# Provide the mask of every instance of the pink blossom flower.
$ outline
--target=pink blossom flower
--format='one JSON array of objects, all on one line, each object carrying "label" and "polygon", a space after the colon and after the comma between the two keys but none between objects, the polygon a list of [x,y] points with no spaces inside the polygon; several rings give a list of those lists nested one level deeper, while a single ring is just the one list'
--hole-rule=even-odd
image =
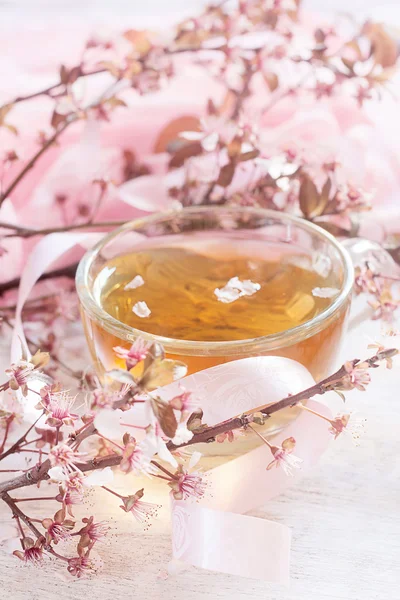
[{"label": "pink blossom flower", "polygon": [[55,467],[62,467],[65,471],[75,470],[76,468],[74,463],[79,460],[82,454],[74,451],[71,447],[64,443],[59,444],[53,447],[50,451],[48,457],[52,466]]},{"label": "pink blossom flower", "polygon": [[41,564],[43,560],[43,546],[45,539],[44,537],[41,537],[36,540],[36,543],[31,537],[24,537],[21,542],[23,547],[23,551],[17,550],[12,553],[26,563],[30,563],[36,565]]},{"label": "pink blossom flower", "polygon": [[350,434],[352,438],[355,445],[359,445],[359,441],[360,437],[364,430],[365,424],[365,419],[355,420],[351,414],[344,414],[336,416],[334,419],[328,421],[332,424],[329,430],[336,440],[341,433],[346,433]]},{"label": "pink blossom flower", "polygon": [[42,400],[37,406],[36,408],[43,408],[48,415],[46,422],[46,424],[52,427],[61,427],[62,425],[73,426],[73,422],[79,418],[79,415],[71,412],[71,409],[75,402],[75,397],[70,396],[67,391],[63,390],[51,391],[47,386],[45,392],[41,391]]},{"label": "pink blossom flower", "polygon": [[399,302],[394,300],[389,288],[385,288],[380,294],[377,299],[369,302],[370,306],[374,309],[374,313],[372,317],[375,320],[380,318],[385,321],[389,321],[393,320],[394,313],[399,306]]},{"label": "pink blossom flower", "polygon": [[357,267],[355,270],[355,286],[358,293],[362,292],[371,293],[376,293],[377,289],[377,286],[373,271],[369,267],[366,266],[362,267]]},{"label": "pink blossom flower", "polygon": [[72,517],[74,517],[72,510],[72,506],[80,504],[83,502],[84,497],[83,493],[76,491],[72,491],[66,490],[61,487],[60,486],[59,493],[56,497],[56,501],[61,502],[65,507],[68,513]]},{"label": "pink blossom flower", "polygon": [[191,413],[195,411],[200,407],[200,403],[198,398],[190,391],[185,390],[182,385],[182,393],[169,400],[169,404],[173,409],[181,411],[183,413]]},{"label": "pink blossom flower", "polygon": [[131,349],[127,349],[120,346],[113,347],[113,349],[118,358],[125,360],[126,364],[126,368],[129,370],[136,366],[137,364],[145,359],[149,351],[151,344],[142,338],[137,338],[130,348]]},{"label": "pink blossom flower", "polygon": [[128,473],[132,472],[136,475],[140,474],[151,475],[154,471],[150,457],[144,452],[142,447],[137,444],[133,437],[124,447],[120,468],[124,473]]},{"label": "pink blossom flower", "polygon": [[70,574],[79,578],[83,576],[91,574],[95,571],[95,567],[94,563],[90,558],[88,554],[86,554],[69,560],[67,569]]},{"label": "pink blossom flower", "polygon": [[281,446],[275,446],[271,445],[270,449],[274,457],[272,461],[268,465],[266,470],[271,470],[274,466],[277,467],[281,466],[286,475],[293,476],[293,469],[300,469],[301,467],[302,459],[293,455],[292,453],[296,444],[295,438],[291,437],[283,441]]},{"label": "pink blossom flower", "polygon": [[23,395],[26,396],[28,392],[28,382],[33,379],[34,375],[35,366],[31,363],[21,359],[18,363],[12,364],[10,368],[5,370],[9,379],[9,385],[12,390],[16,390],[20,389]]},{"label": "pink blossom flower", "polygon": [[87,524],[78,532],[81,537],[81,539],[79,543],[81,547],[85,547],[90,545],[91,543],[101,541],[108,533],[110,528],[105,522],[101,522],[95,523],[93,515],[92,517],[82,519],[82,522]]},{"label": "pink blossom flower", "polygon": [[73,521],[67,520],[65,518],[65,512],[64,507],[55,514],[53,519],[49,518],[42,519],[42,525],[46,530],[46,540],[49,545],[52,541],[56,544],[60,541],[66,540],[70,538],[70,532],[73,528],[75,524]]},{"label": "pink blossom flower", "polygon": [[171,489],[171,494],[175,500],[180,500],[192,497],[199,499],[204,496],[207,486],[200,472],[194,471],[190,473],[180,464],[175,474],[175,479],[171,480],[168,484]]},{"label": "pink blossom flower", "polygon": [[146,502],[141,500],[144,494],[143,489],[140,489],[136,494],[122,498],[123,504],[119,507],[126,512],[130,512],[136,520],[140,523],[145,523],[148,527],[150,518],[156,516],[159,506],[154,504]]},{"label": "pink blossom flower", "polygon": [[364,362],[354,365],[352,361],[347,361],[344,366],[347,374],[343,381],[344,385],[344,389],[351,389],[355,388],[361,391],[365,391],[367,385],[370,383],[371,379],[370,375],[368,371],[368,363]]}]

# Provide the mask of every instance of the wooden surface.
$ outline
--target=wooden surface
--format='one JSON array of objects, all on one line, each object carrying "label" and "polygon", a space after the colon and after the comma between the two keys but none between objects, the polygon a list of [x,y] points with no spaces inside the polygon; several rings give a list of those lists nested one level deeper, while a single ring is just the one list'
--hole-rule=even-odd
[{"label": "wooden surface", "polygon": [[[104,567],[94,579],[69,582],[60,582],[60,567],[49,561],[39,570],[23,566],[16,558],[0,551],[1,597],[16,600],[68,600],[86,595],[102,600],[118,600],[122,597],[173,600],[197,600],[212,598],[216,600],[262,599],[277,600],[386,600],[399,598],[400,570],[400,456],[399,451],[400,411],[398,391],[400,387],[400,363],[390,372],[383,368],[374,371],[372,383],[366,393],[352,392],[348,394],[348,407],[367,417],[367,427],[359,448],[355,448],[349,438],[337,439],[322,458],[318,466],[285,494],[252,514],[275,520],[291,527],[293,531],[291,581],[289,588],[191,568],[166,580],[158,576],[170,559],[170,544],[168,511],[165,507],[147,533],[129,516],[119,509],[117,499],[100,490],[90,497],[84,508],[86,513],[92,510],[97,519],[112,519],[112,531],[107,541],[97,547],[105,562]],[[368,322],[349,334],[346,346],[346,358],[366,355],[366,332],[374,338],[380,326],[376,323]],[[140,486],[128,476],[117,481],[120,490],[131,491]],[[6,506],[0,506],[0,522],[7,521],[10,515]],[[160,489],[153,489],[151,500],[162,501]],[[30,516],[43,516],[43,512],[37,514],[31,505]]]},{"label": "wooden surface", "polygon": [[[89,512],[91,505],[97,519],[113,519],[111,536],[99,549],[106,562],[103,569],[94,579],[62,583],[58,575],[60,567],[49,562],[40,570],[22,566],[18,560],[0,549],[0,600],[68,600],[86,597],[101,600],[119,600],[123,598],[143,598],[147,600],[247,600],[397,600],[400,596],[400,463],[399,442],[400,420],[400,369],[398,365],[391,374],[381,369],[373,373],[373,381],[367,393],[349,393],[349,405],[368,418],[367,430],[359,448],[354,448],[349,440],[339,439],[323,457],[318,466],[285,494],[253,514],[287,524],[293,530],[291,584],[288,588],[192,568],[166,580],[157,576],[170,559],[170,542],[168,517],[166,508],[149,531],[144,533],[138,524],[120,510],[112,497],[99,490],[84,508]],[[4,24],[19,23],[30,3],[4,2]],[[349,335],[345,356],[351,358],[365,354],[366,340],[360,330]],[[101,16],[120,5],[123,18],[136,10],[120,0],[111,5],[103,0],[96,3],[96,15],[101,4]],[[0,505],[0,523],[9,521],[8,508]],[[121,489],[128,489],[129,480],[121,480]],[[56,6],[52,2],[49,12],[54,16]],[[30,516],[40,515],[30,506]],[[36,23],[39,17],[37,12],[32,14]],[[362,331],[373,328],[368,324]],[[181,10],[182,2],[176,9]]]}]

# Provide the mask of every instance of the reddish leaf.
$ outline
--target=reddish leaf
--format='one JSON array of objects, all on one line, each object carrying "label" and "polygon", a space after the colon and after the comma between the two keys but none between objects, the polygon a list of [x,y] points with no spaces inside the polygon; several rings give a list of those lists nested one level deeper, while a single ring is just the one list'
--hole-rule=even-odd
[{"label": "reddish leaf", "polygon": [[77,67],[73,67],[69,72],[68,77],[68,82],[70,85],[74,83],[81,75],[81,70],[80,66],[75,66]]},{"label": "reddish leaf", "polygon": [[317,223],[318,225],[330,233],[335,236],[349,236],[350,234],[350,230],[343,227],[341,227],[336,224],[329,221],[322,221],[318,220]]},{"label": "reddish leaf", "polygon": [[195,156],[202,154],[203,150],[201,143],[199,141],[195,141],[184,145],[177,150],[172,157],[169,163],[169,168],[176,168],[182,166],[187,158]]},{"label": "reddish leaf", "polygon": [[132,29],[127,31],[123,33],[124,38],[133,45],[135,49],[140,55],[144,55],[151,49],[152,45],[149,38],[148,32],[141,30],[136,30]]},{"label": "reddish leaf", "polygon": [[319,216],[323,214],[328,204],[330,199],[329,196],[331,188],[331,181],[330,177],[328,177],[322,189],[320,196],[320,200],[318,205],[318,209],[313,216]]},{"label": "reddish leaf", "polygon": [[311,218],[315,212],[318,208],[320,197],[317,189],[314,183],[308,175],[304,175],[300,188],[299,195],[299,201],[300,207],[303,213],[306,218]]},{"label": "reddish leaf", "polygon": [[390,35],[383,25],[376,23],[370,23],[365,24],[363,31],[364,35],[371,41],[372,51],[375,63],[380,64],[383,68],[395,66],[398,56],[398,49],[396,40],[390,36]]},{"label": "reddish leaf", "polygon": [[269,72],[271,73],[265,73],[263,74],[264,80],[270,91],[272,92],[277,88],[279,84],[279,80],[277,75],[275,73]]},{"label": "reddish leaf", "polygon": [[180,133],[184,131],[199,131],[201,130],[199,118],[191,115],[185,115],[170,121],[160,132],[153,148],[154,153],[158,153],[165,152],[170,144],[178,139]]},{"label": "reddish leaf", "polygon": [[65,122],[66,116],[65,114],[60,114],[55,111],[54,111],[52,115],[51,122],[51,126],[55,129],[57,129],[59,125],[60,125]]},{"label": "reddish leaf", "polygon": [[66,85],[68,82],[68,78],[69,72],[65,65],[61,65],[60,70],[60,80],[62,84]]},{"label": "reddish leaf", "polygon": [[235,172],[235,168],[236,166],[234,162],[231,162],[221,168],[218,179],[216,183],[221,186],[223,187],[227,187],[232,181]]},{"label": "reddish leaf", "polygon": [[239,156],[239,160],[242,162],[256,158],[260,153],[260,151],[256,149],[243,153]]},{"label": "reddish leaf", "polygon": [[235,136],[232,140],[228,145],[227,147],[228,155],[230,158],[234,158],[238,156],[241,152],[242,143],[242,139],[238,136]]},{"label": "reddish leaf", "polygon": [[175,435],[177,428],[177,421],[174,412],[173,408],[165,401],[158,397],[150,398],[151,405],[154,413],[163,431],[168,437],[173,438]]},{"label": "reddish leaf", "polygon": [[215,116],[219,115],[219,112],[215,104],[212,99],[209,98],[207,102],[207,114],[210,115]]},{"label": "reddish leaf", "polygon": [[188,419],[186,424],[189,431],[192,431],[197,430],[202,427],[206,427],[208,426],[202,423],[203,413],[202,409],[198,409],[197,411],[192,413]]}]

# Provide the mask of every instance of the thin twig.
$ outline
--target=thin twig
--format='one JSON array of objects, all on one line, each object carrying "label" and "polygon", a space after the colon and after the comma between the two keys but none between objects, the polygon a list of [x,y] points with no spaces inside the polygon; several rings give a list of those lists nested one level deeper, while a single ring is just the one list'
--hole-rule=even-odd
[{"label": "thin twig", "polygon": [[4,201],[15,189],[24,177],[29,170],[32,169],[38,160],[46,151],[50,146],[54,144],[63,132],[73,123],[77,121],[79,117],[76,114],[67,119],[64,123],[53,135],[52,137],[43,144],[39,151],[38,150],[23,168],[0,197],[0,208]]},{"label": "thin twig", "polygon": [[66,225],[67,226],[52,227],[41,229],[34,229],[22,227],[3,222],[0,222],[0,228],[9,229],[14,231],[15,233],[7,234],[2,238],[12,238],[14,237],[27,238],[46,235],[53,233],[61,233],[85,229],[116,227],[123,225],[127,220],[111,220],[96,222],[88,221],[83,223]]},{"label": "thin twig", "polygon": [[[76,273],[77,268],[79,263],[76,263],[60,268],[49,271],[43,274],[39,277],[38,281],[42,281],[61,277],[74,278]],[[0,284],[0,295],[6,292],[19,287],[21,280],[19,276],[6,282]]]}]

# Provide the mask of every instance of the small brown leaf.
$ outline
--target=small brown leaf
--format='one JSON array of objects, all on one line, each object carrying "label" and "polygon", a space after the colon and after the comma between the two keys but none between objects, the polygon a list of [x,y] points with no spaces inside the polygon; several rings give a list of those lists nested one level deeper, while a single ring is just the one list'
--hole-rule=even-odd
[{"label": "small brown leaf", "polygon": [[249,160],[251,160],[259,156],[260,152],[258,149],[256,149],[243,153],[239,156],[239,160],[242,162]]},{"label": "small brown leaf", "polygon": [[175,416],[173,408],[165,401],[158,397],[150,398],[151,407],[163,431],[168,437],[173,438],[176,432],[178,423]]},{"label": "small brown leaf", "polygon": [[155,359],[165,359],[165,354],[164,349],[162,345],[156,342],[154,342],[150,347],[145,358],[143,365],[143,372],[145,373],[146,371],[151,365]]},{"label": "small brown leaf", "polygon": [[235,171],[236,166],[234,162],[231,162],[226,165],[222,167],[219,173],[218,179],[216,183],[221,186],[223,187],[227,187],[232,181]]},{"label": "small brown leaf", "polygon": [[5,118],[10,111],[13,107],[13,104],[7,104],[9,105],[5,105],[0,108],[0,124],[2,124],[3,123]]},{"label": "small brown leaf", "polygon": [[131,443],[135,443],[135,438],[133,438],[128,432],[124,433],[122,440],[125,447],[126,446]]},{"label": "small brown leaf", "polygon": [[159,153],[166,152],[170,144],[178,139],[181,132],[188,131],[201,131],[201,128],[199,118],[191,115],[184,115],[171,121],[165,125],[159,134],[154,146],[153,151],[155,153]]},{"label": "small brown leaf", "polygon": [[188,158],[200,155],[202,154],[203,150],[201,143],[198,141],[185,144],[176,150],[169,162],[169,168],[177,168],[182,166],[186,160]]},{"label": "small brown leaf", "polygon": [[354,72],[354,69],[355,61],[352,60],[344,57],[341,58],[343,64],[344,64],[351,74],[355,73]]},{"label": "small brown leaf", "polygon": [[315,222],[321,227],[330,233],[335,236],[349,236],[350,234],[350,230],[340,226],[332,222],[328,221],[325,221],[319,220]]},{"label": "small brown leaf", "polygon": [[136,381],[132,374],[128,371],[121,369],[113,369],[105,373],[112,379],[120,383],[125,384],[132,385],[136,383]]},{"label": "small brown leaf", "polygon": [[118,107],[127,107],[127,105],[125,101],[124,101],[120,98],[114,96],[109,98],[106,101],[107,105],[108,105],[113,108]]},{"label": "small brown leaf", "polygon": [[296,445],[296,441],[295,438],[291,437],[289,437],[282,442],[282,447],[285,451],[289,451],[290,452],[294,449]]},{"label": "small brown leaf", "polygon": [[320,197],[317,189],[313,181],[308,175],[304,174],[300,188],[299,195],[299,201],[300,207],[303,213],[306,218],[311,218],[318,207]]},{"label": "small brown leaf", "polygon": [[131,29],[124,32],[123,37],[134,46],[134,49],[142,56],[148,53],[152,46],[151,42],[149,38],[148,32],[141,30],[137,30]]},{"label": "small brown leaf", "polygon": [[317,43],[321,44],[325,42],[326,36],[325,32],[322,29],[318,28],[314,31],[314,39],[315,39]]},{"label": "small brown leaf", "polygon": [[50,360],[50,356],[48,352],[41,352],[40,350],[36,350],[38,351],[31,357],[30,361],[35,367],[36,368],[42,368],[46,366],[49,362]]},{"label": "small brown leaf", "polygon": [[215,104],[212,99],[209,98],[207,101],[207,114],[211,116],[218,116],[219,114],[219,112]]},{"label": "small brown leaf", "polygon": [[192,431],[197,430],[202,427],[207,427],[206,425],[202,423],[203,413],[202,409],[198,409],[197,411],[192,413],[188,419],[187,422],[187,427],[189,431]]},{"label": "small brown leaf", "polygon": [[330,199],[329,196],[331,188],[332,183],[330,177],[328,177],[323,186],[320,196],[320,200],[318,205],[318,209],[313,216],[319,216],[323,214],[328,204]]},{"label": "small brown leaf", "polygon": [[69,72],[65,65],[61,65],[59,74],[61,83],[65,85],[68,83],[68,78]]},{"label": "small brown leaf", "polygon": [[274,73],[270,72],[266,73],[263,73],[264,80],[267,86],[271,92],[275,91],[277,88],[279,84],[279,80],[278,76]]},{"label": "small brown leaf", "polygon": [[66,116],[65,114],[61,114],[57,113],[54,109],[51,120],[51,126],[55,129],[56,129],[62,124],[65,122]]},{"label": "small brown leaf", "polygon": [[235,136],[232,140],[227,146],[227,149],[229,158],[235,158],[240,155],[242,146],[242,141],[241,137],[237,136]]},{"label": "small brown leaf", "polygon": [[383,68],[395,66],[398,56],[398,49],[396,40],[389,34],[386,28],[382,24],[369,22],[364,25],[363,34],[370,40],[372,48],[372,53],[376,64],[380,64]]},{"label": "small brown leaf", "polygon": [[185,376],[187,372],[187,367],[184,363],[170,359],[157,358],[152,363],[139,381],[140,386],[147,391],[152,391],[162,386],[167,385],[178,379]]},{"label": "small brown leaf", "polygon": [[69,72],[68,78],[68,82],[70,85],[74,83],[80,76],[81,74],[81,70],[80,66],[75,66],[77,67],[73,67]]}]

